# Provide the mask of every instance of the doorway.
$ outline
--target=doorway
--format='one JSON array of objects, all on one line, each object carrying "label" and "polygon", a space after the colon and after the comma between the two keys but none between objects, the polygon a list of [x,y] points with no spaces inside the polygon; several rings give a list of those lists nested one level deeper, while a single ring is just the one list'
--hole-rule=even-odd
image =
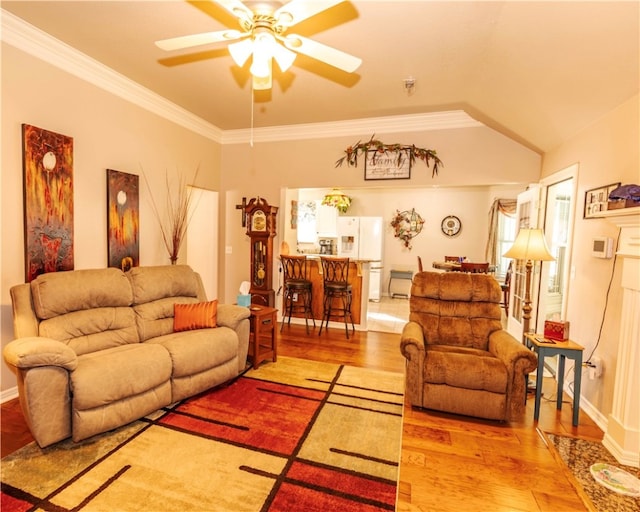
[{"label": "doorway", "polygon": [[545,189],[542,195],[544,203],[543,208],[544,215],[543,226],[548,246],[555,260],[542,266],[538,286],[538,294],[539,298],[535,323],[537,332],[542,332],[545,320],[561,321],[566,319],[568,291],[571,273],[571,253],[572,229],[574,222],[577,176],[578,166],[576,164],[545,179],[542,184]]},{"label": "doorway", "polygon": [[[566,318],[568,290],[570,282],[572,237],[572,230],[574,226],[578,164],[575,164],[541,180],[539,184],[530,186],[528,190],[517,197],[518,228],[531,228],[542,227],[550,250],[556,260],[551,262],[535,263],[533,267],[531,297],[532,307],[530,326],[537,332],[543,332],[545,320],[558,320]],[[512,279],[510,308],[507,329],[516,339],[523,339],[522,310],[525,293],[525,261],[517,261]]]}]

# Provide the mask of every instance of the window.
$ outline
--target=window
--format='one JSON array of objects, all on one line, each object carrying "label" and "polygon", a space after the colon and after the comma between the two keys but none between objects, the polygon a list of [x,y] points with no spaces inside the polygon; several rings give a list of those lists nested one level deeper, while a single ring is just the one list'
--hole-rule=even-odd
[{"label": "window", "polygon": [[501,212],[498,215],[498,236],[496,242],[497,246],[496,263],[496,277],[504,278],[511,259],[502,256],[513,244],[515,240],[517,224],[517,220],[515,216],[511,217]]},{"label": "window", "polygon": [[308,201],[298,203],[297,232],[297,241],[300,243],[313,243],[317,240],[316,217],[317,201]]}]

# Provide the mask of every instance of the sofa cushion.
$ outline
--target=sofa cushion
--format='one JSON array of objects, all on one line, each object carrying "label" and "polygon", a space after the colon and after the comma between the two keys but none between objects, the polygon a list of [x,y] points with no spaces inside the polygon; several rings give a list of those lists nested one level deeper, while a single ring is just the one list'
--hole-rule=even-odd
[{"label": "sofa cushion", "polygon": [[507,393],[508,374],[506,366],[498,359],[488,352],[472,348],[438,345],[427,347],[425,358],[425,382],[436,384],[444,384],[460,388],[489,391],[495,393]]},{"label": "sofa cushion", "polygon": [[199,279],[196,273],[187,265],[169,265],[165,266],[135,267],[126,273],[131,283],[133,294],[133,303],[137,305],[169,297],[188,297],[197,298],[199,293]]},{"label": "sofa cushion", "polygon": [[104,307],[90,310],[76,311],[45,320],[40,323],[39,329],[40,335],[58,340],[65,343],[79,355],[102,350],[118,346],[140,342],[136,325],[136,315],[130,307]]},{"label": "sofa cushion", "polygon": [[39,319],[46,319],[72,312],[103,307],[125,307],[131,305],[133,297],[130,283],[125,275],[121,270],[113,268],[91,269],[48,273],[40,275],[30,283],[34,309]]},{"label": "sofa cushion", "polygon": [[217,310],[218,300],[188,304],[174,304],[174,332],[204,328],[216,328]]},{"label": "sofa cushion", "polygon": [[145,341],[155,337],[166,335],[174,332],[174,316],[175,304],[194,304],[199,302],[197,298],[191,297],[178,296],[159,299],[147,303],[135,305],[133,309],[136,315],[136,322],[140,339],[141,341]]},{"label": "sofa cushion", "polygon": [[238,356],[238,338],[236,332],[226,326],[213,329],[202,329],[170,334],[149,339],[145,344],[158,344],[162,346],[169,352],[173,364],[172,377],[177,378],[189,375],[193,375],[224,363]]},{"label": "sofa cushion", "polygon": [[86,410],[107,405],[140,394],[157,387],[171,378],[172,364],[168,352],[162,346],[150,344],[132,344],[83,355],[78,358],[78,367],[70,374],[74,410]]},{"label": "sofa cushion", "polygon": [[449,301],[500,302],[501,298],[501,289],[494,277],[486,274],[474,274],[462,272],[449,272],[445,273],[426,272],[415,274],[410,295]]},{"label": "sofa cushion", "polygon": [[500,304],[501,298],[501,288],[493,276],[482,274],[472,274],[452,272],[444,273],[423,272],[416,274],[413,282],[410,301],[410,313],[409,320],[422,325],[425,342],[429,344],[440,344],[464,346],[484,350],[488,348],[488,338],[492,332],[502,329]]}]

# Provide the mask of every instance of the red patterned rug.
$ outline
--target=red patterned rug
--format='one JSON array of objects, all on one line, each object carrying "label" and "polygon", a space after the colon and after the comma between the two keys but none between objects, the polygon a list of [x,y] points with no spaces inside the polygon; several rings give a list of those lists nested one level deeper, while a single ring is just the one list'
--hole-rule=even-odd
[{"label": "red patterned rug", "polygon": [[281,357],[278,361],[253,370],[231,384],[189,399],[117,430],[77,443],[65,441],[43,450],[32,444],[2,460],[2,512],[38,510],[57,511],[240,511],[371,512],[395,509],[401,439],[404,377],[400,374]]}]

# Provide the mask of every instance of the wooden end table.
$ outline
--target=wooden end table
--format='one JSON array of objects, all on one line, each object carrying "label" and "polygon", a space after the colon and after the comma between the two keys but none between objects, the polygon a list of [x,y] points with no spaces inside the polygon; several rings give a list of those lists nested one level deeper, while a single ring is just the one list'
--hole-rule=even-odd
[{"label": "wooden end table", "polygon": [[277,309],[265,306],[259,306],[252,304],[250,307],[250,319],[249,355],[252,359],[253,367],[256,370],[261,362],[269,358],[275,363],[277,359],[277,340],[276,342]]},{"label": "wooden end table", "polygon": [[550,340],[545,342],[540,340],[546,340],[542,334],[527,333],[523,336],[527,347],[534,350],[538,356],[538,364],[537,368],[534,415],[534,420],[538,421],[539,417],[545,357],[553,357],[558,355],[558,368],[556,377],[558,382],[557,391],[557,410],[561,410],[562,406],[564,373],[565,365],[565,358],[569,358],[574,360],[573,426],[578,426],[582,368],[582,356],[584,347],[570,340],[562,341]]}]

